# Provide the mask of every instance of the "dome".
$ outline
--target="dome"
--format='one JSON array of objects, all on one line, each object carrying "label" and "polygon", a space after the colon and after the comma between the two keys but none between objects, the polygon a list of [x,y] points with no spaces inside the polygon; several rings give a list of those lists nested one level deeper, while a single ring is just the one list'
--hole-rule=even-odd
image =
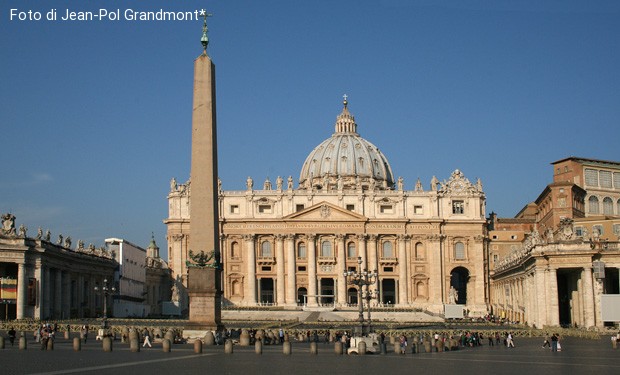
[{"label": "dome", "polygon": [[349,112],[347,107],[348,103],[345,95],[344,106],[341,114],[337,116],[334,134],[320,144],[309,154],[304,163],[300,175],[300,188],[337,189],[341,186],[345,188],[353,188],[360,187],[364,189],[389,189],[393,187],[394,180],[391,168],[384,154],[374,145],[360,136],[357,132],[357,125],[353,116]]}]

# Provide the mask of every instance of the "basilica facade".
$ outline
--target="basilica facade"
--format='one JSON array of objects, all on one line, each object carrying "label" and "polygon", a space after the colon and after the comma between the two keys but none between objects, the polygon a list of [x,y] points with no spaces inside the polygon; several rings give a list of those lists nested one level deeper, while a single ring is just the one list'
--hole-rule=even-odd
[{"label": "basilica facade", "polygon": [[[435,177],[425,186],[418,180],[411,190],[406,189],[402,178],[395,179],[387,157],[374,145],[359,135],[357,125],[345,99],[341,113],[337,116],[334,133],[311,151],[303,164],[297,182],[292,176],[256,183],[248,176],[245,189],[233,191],[218,190],[220,260],[223,271],[222,278],[223,304],[240,307],[270,305],[292,308],[300,306],[310,309],[329,306],[335,309],[356,308],[359,298],[357,287],[348,283],[345,271],[377,271],[376,282],[369,287],[372,305],[426,310],[442,314],[446,303],[463,304],[472,316],[487,313],[488,295],[488,251],[485,233],[485,196],[480,179],[472,183],[458,168],[442,181]],[[180,303],[187,308],[187,266],[192,204],[191,181],[181,184],[172,179],[168,197],[169,211],[167,219],[168,262],[180,295]]]}]

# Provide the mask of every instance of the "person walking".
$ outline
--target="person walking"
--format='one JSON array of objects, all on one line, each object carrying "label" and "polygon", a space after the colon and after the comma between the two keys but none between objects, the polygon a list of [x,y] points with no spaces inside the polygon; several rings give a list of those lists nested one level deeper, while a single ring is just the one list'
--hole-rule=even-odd
[{"label": "person walking", "polygon": [[16,332],[14,328],[12,326],[8,332],[9,337],[9,341],[13,347],[16,336]]},{"label": "person walking", "polygon": [[147,344],[150,349],[152,346],[150,340],[150,333],[148,329],[146,327],[143,332],[144,339],[143,343],[143,347],[146,347]]},{"label": "person walking", "polygon": [[551,345],[550,341],[549,336],[548,334],[545,334],[544,341],[542,347],[543,348],[547,347],[548,346],[551,350]]}]

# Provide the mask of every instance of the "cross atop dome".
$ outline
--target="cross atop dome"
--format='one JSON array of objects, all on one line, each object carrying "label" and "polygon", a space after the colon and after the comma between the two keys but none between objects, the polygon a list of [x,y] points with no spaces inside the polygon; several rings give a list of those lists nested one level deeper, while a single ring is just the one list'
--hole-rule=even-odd
[{"label": "cross atop dome", "polygon": [[348,96],[349,95],[345,94],[343,96],[343,102],[344,108],[347,108],[348,102],[347,100]]}]

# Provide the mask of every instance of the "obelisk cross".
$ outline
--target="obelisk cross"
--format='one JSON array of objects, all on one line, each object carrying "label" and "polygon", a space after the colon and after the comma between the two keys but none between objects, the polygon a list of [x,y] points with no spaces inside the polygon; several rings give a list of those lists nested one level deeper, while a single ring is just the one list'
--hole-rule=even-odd
[{"label": "obelisk cross", "polygon": [[207,17],[210,17],[214,15],[209,13],[204,9],[201,9],[199,14],[204,18],[203,27],[203,33],[201,39],[201,43],[203,46],[203,54],[206,54],[206,50],[209,42],[207,34],[208,33],[207,22]]}]

